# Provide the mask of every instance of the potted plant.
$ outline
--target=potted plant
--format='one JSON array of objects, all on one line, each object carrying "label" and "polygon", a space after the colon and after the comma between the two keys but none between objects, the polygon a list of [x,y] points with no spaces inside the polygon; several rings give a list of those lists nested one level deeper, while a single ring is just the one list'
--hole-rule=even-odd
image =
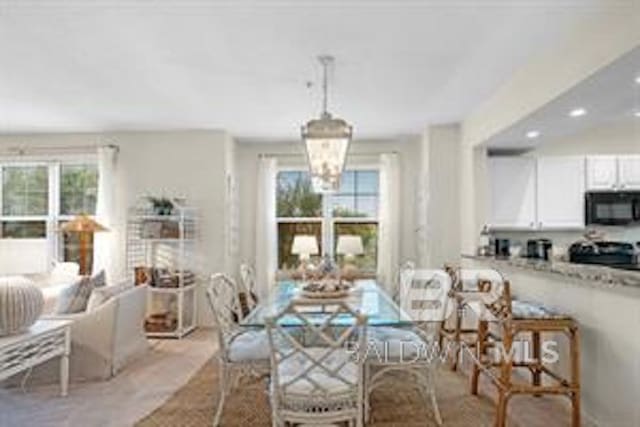
[{"label": "potted plant", "polygon": [[152,209],[156,215],[167,216],[173,213],[174,206],[173,202],[169,199],[164,197],[159,198],[150,196],[148,199],[152,205]]}]

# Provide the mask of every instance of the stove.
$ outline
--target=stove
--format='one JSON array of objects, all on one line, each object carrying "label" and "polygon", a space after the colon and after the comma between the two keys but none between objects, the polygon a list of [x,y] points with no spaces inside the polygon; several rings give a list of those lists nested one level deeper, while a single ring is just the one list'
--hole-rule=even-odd
[{"label": "stove", "polygon": [[581,241],[571,245],[569,249],[569,259],[571,263],[592,264],[603,265],[615,268],[640,271],[640,267],[639,263],[640,257],[640,245],[626,242],[602,241]]}]

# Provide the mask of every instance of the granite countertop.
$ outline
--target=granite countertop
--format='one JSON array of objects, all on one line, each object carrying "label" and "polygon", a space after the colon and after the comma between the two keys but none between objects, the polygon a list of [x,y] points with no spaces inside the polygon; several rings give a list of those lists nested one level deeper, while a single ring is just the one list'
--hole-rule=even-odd
[{"label": "granite countertop", "polygon": [[473,255],[462,255],[463,258],[486,262],[498,269],[502,266],[506,266],[559,275],[579,280],[598,287],[605,287],[610,288],[622,286],[630,286],[640,288],[640,271],[626,270],[612,268],[604,266],[580,264],[571,263],[557,260],[549,261],[517,257],[511,258],[501,258]]}]

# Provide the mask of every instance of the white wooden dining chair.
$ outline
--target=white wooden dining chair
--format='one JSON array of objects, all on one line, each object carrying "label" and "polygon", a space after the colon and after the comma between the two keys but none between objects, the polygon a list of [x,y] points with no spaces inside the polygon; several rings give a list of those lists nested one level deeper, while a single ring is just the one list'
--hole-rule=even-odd
[{"label": "white wooden dining chair", "polygon": [[219,348],[216,357],[219,367],[220,387],[218,403],[213,422],[214,427],[219,425],[226,397],[236,384],[240,376],[248,374],[258,376],[269,375],[269,346],[266,331],[246,328],[241,327],[238,322],[242,315],[239,303],[237,290],[232,280],[222,273],[211,275],[210,283],[206,291],[207,299],[217,324],[217,336]]},{"label": "white wooden dining chair", "polygon": [[412,261],[406,261],[400,265],[395,276],[395,281],[393,294],[393,298],[396,303],[400,303],[402,297],[403,283],[403,279],[406,279],[406,272],[413,272],[415,269],[415,263]]},{"label": "white wooden dining chair", "polygon": [[[363,426],[363,367],[367,317],[354,312],[345,301],[322,301],[323,311],[321,315],[309,312],[320,304],[316,301],[294,300],[277,316],[267,319],[267,328],[271,351],[271,388],[272,422],[274,427],[283,426],[287,423],[316,425],[347,422],[349,426]],[[284,318],[297,324],[295,330],[283,324]],[[340,325],[335,324],[339,317]],[[303,334],[299,333],[300,329],[304,330]]]},{"label": "white wooden dining chair", "polygon": [[449,294],[451,283],[450,277],[446,272],[438,270],[415,270],[406,265],[400,272],[400,304],[402,309],[411,316],[413,327],[409,328],[391,327],[375,327],[370,330],[371,344],[367,356],[365,368],[366,375],[365,410],[368,418],[370,407],[369,401],[371,393],[389,378],[388,373],[399,372],[411,375],[415,380],[412,384],[430,401],[437,424],[442,426],[442,420],[437,402],[435,384],[436,371],[442,357],[438,343],[439,331],[443,320],[452,314]]},{"label": "white wooden dining chair", "polygon": [[242,263],[240,266],[240,271],[241,287],[240,291],[245,295],[245,299],[248,311],[252,311],[256,307],[257,303],[256,283],[255,278],[255,272],[252,266],[246,263]]}]

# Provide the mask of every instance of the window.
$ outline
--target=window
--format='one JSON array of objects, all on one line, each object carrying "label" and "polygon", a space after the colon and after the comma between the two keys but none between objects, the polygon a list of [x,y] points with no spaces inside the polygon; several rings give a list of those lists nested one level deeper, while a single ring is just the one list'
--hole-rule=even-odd
[{"label": "window", "polygon": [[9,239],[41,239],[46,237],[46,229],[49,207],[49,181],[48,168],[44,165],[29,165],[27,166],[7,166],[0,169],[2,182],[2,217],[0,223],[0,238]]},{"label": "window", "polygon": [[95,214],[97,195],[98,170],[95,163],[37,162],[33,163],[12,163],[0,164],[1,190],[0,205],[0,239],[45,239],[52,242],[48,247],[51,252],[47,255],[50,260],[79,261],[77,236],[61,234],[58,227],[79,213]]},{"label": "window", "polygon": [[[295,234],[315,234],[322,254],[334,255],[339,235],[349,234],[362,236],[364,254],[355,258],[354,263],[364,272],[375,272],[377,257],[378,202],[379,194],[379,171],[371,169],[366,170],[348,170],[343,173],[340,190],[334,194],[322,195],[313,193],[308,173],[304,171],[280,171],[277,180],[278,256],[278,265],[283,269],[294,267],[298,262],[298,256],[291,254],[291,248]],[[342,257],[338,257],[338,262],[343,263]]]},{"label": "window", "polygon": [[[97,201],[98,173],[96,164],[61,164],[60,168],[59,215],[59,227],[63,226],[68,220],[79,214],[95,214]],[[63,261],[78,261],[80,257],[80,243],[77,234],[63,233],[60,240],[60,255],[57,257]],[[87,240],[88,254],[87,264],[89,271],[92,267],[93,259],[93,235]]]},{"label": "window", "polygon": [[76,215],[86,213],[95,213],[97,198],[97,184],[98,175],[96,165],[76,164],[61,165],[60,170],[60,215]]},{"label": "window", "polygon": [[46,221],[2,221],[1,228],[0,238],[16,238],[20,239],[31,238],[46,238]]},{"label": "window", "polygon": [[13,166],[3,168],[2,173],[2,189],[3,201],[2,210],[3,216],[46,216],[48,212],[48,170],[46,166],[30,166],[26,167]]},{"label": "window", "polygon": [[332,208],[333,216],[337,218],[354,217],[359,217],[378,218],[379,175],[378,171],[368,171],[344,171],[339,192],[332,196]]},{"label": "window", "polygon": [[319,245],[322,246],[322,221],[323,201],[321,195],[313,193],[309,176],[306,172],[296,171],[282,171],[278,173],[277,182],[276,214],[278,218],[278,264],[283,270],[297,265],[297,256],[290,253],[295,235],[300,234],[315,234]]},{"label": "window", "polygon": [[[334,251],[340,235],[357,235],[361,237],[364,251],[363,255],[355,257],[352,262],[358,266],[361,271],[375,272],[377,261],[378,207],[379,195],[379,172],[375,170],[344,171],[339,192],[331,196],[331,201],[333,221]],[[337,256],[339,264],[343,263],[342,256]]]}]

